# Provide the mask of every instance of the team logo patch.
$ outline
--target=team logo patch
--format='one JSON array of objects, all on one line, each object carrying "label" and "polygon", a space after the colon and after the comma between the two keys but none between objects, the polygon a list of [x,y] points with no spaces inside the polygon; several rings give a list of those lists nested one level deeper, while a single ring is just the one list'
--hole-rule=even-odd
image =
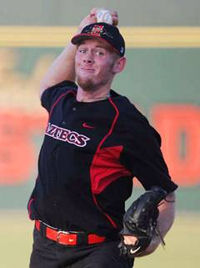
[{"label": "team logo patch", "polygon": [[102,25],[96,25],[92,28],[91,33],[91,34],[97,36],[101,36],[102,32],[103,34],[104,26]]},{"label": "team logo patch", "polygon": [[69,130],[64,128],[62,128],[50,123],[49,122],[45,133],[45,135],[46,135],[58,140],[59,140],[72,144],[79,147],[84,147],[87,145],[87,141],[91,140],[90,139],[84,135],[78,133],[74,131]]}]

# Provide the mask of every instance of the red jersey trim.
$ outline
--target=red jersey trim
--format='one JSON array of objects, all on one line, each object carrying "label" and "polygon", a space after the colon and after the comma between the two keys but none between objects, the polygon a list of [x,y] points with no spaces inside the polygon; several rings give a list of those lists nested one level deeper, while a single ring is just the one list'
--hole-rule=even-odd
[{"label": "red jersey trim", "polygon": [[99,194],[109,185],[120,177],[125,176],[123,177],[130,176],[131,172],[124,167],[119,161],[120,155],[123,149],[123,146],[115,146],[111,147],[101,148],[98,152],[95,163],[93,163],[93,167],[91,170],[91,177],[93,178],[92,182],[92,192],[95,194]]},{"label": "red jersey trim", "polygon": [[[53,111],[53,110],[60,100],[65,96],[70,93],[74,94],[75,96],[75,92],[72,90],[69,91],[60,95],[57,99],[53,104],[50,110],[49,114],[49,118],[50,118]],[[48,90],[50,90],[49,88]]]},{"label": "red jersey trim", "polygon": [[94,190],[95,188],[95,180],[94,176],[96,173],[95,168],[96,170],[96,164],[98,161],[99,154],[101,149],[101,147],[105,141],[112,133],[119,116],[119,111],[115,104],[114,103],[111,98],[108,98],[109,101],[114,108],[116,113],[114,117],[113,121],[110,128],[108,132],[103,138],[100,142],[98,146],[92,162],[90,169],[90,174],[91,186],[92,194],[94,202],[98,208],[104,215],[107,218],[114,228],[118,228],[116,224],[109,215],[105,212],[103,210],[99,205],[96,198]]},{"label": "red jersey trim", "polygon": [[34,198],[31,198],[28,204],[28,211],[29,219],[31,219],[31,213],[32,213],[31,209],[31,205],[34,200]]}]

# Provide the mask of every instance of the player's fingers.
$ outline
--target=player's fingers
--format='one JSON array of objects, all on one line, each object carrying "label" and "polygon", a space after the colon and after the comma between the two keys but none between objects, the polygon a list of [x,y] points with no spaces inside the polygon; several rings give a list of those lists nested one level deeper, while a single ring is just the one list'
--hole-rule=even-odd
[{"label": "player's fingers", "polygon": [[92,10],[91,8],[90,14],[95,15],[96,15],[96,13],[98,9],[97,8],[93,8]]},{"label": "player's fingers", "polygon": [[118,12],[116,11],[110,11],[111,15],[117,17],[118,17]]},{"label": "player's fingers", "polygon": [[135,244],[137,241],[138,240],[137,237],[133,236],[128,235],[130,236],[128,236],[124,235],[124,243],[128,245],[135,245]]},{"label": "player's fingers", "polygon": [[117,26],[119,22],[118,18],[116,17],[112,17],[112,19],[113,23],[111,23],[115,26]]},{"label": "player's fingers", "polygon": [[119,19],[117,11],[111,11],[111,14],[114,27],[115,26],[117,26],[119,22]]},{"label": "player's fingers", "polygon": [[83,19],[80,24],[78,28],[78,32],[82,31],[82,30],[85,26],[96,22],[96,16],[95,15],[90,13],[90,14]]}]

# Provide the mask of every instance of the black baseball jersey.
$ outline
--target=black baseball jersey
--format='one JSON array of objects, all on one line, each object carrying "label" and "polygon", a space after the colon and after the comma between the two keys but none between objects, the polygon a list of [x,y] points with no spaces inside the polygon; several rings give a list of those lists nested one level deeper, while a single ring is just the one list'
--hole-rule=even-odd
[{"label": "black baseball jersey", "polygon": [[108,99],[91,102],[77,102],[76,97],[77,86],[73,82],[65,81],[45,90],[41,98],[42,105],[49,113],[49,118],[39,157],[38,168],[38,177],[32,194],[28,204],[30,219],[39,219],[50,225],[64,230],[85,231],[107,236],[118,232],[122,227],[122,220],[125,209],[125,201],[130,197],[132,190],[132,178],[137,177],[146,190],[155,185],[160,186],[168,192],[174,191],[177,187],[171,180],[160,149],[161,140],[159,135],[149,124],[147,120],[126,97],[122,96],[111,90],[111,95]]}]

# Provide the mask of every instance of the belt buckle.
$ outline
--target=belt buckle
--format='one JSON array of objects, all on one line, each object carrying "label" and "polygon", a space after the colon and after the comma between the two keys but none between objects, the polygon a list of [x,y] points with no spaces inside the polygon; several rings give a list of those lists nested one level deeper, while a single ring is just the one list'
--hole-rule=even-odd
[{"label": "belt buckle", "polygon": [[[63,243],[60,239],[62,238],[60,236],[63,234],[71,234],[69,232],[65,231],[57,231],[57,235],[56,239],[57,243],[62,244],[66,245],[64,244],[66,243]],[[69,237],[69,242],[73,242],[74,240],[75,239],[70,239]]]},{"label": "belt buckle", "polygon": [[[57,232],[57,236],[56,239],[57,243],[64,245],[68,245],[72,246],[79,245],[87,245],[88,243],[88,238],[86,233],[85,232],[69,231],[64,231],[60,230]],[[66,243],[61,240],[61,236],[66,234],[70,236],[71,234],[72,236],[68,238],[67,237],[67,241]],[[75,236],[74,238],[73,236],[74,234]]]}]

